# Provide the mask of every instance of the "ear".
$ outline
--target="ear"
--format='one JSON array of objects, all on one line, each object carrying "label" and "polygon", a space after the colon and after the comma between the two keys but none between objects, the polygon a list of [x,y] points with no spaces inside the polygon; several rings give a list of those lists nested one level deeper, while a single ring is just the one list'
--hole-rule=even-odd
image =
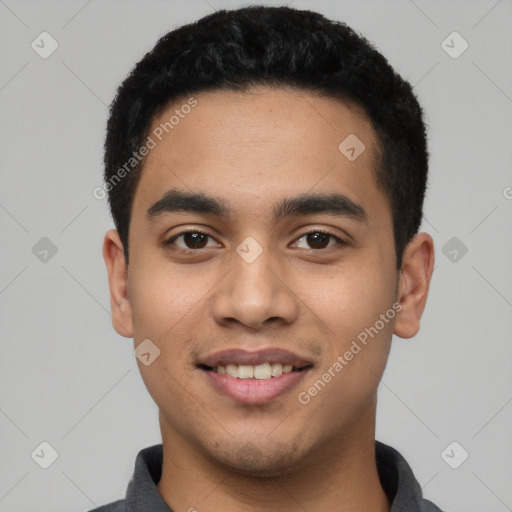
[{"label": "ear", "polygon": [[133,328],[132,313],[127,291],[127,266],[125,260],[122,242],[117,231],[112,229],[105,234],[103,246],[103,257],[107,268],[109,284],[112,316],[112,324],[117,333],[124,337],[133,338]]},{"label": "ear", "polygon": [[420,319],[425,307],[434,265],[434,246],[432,237],[426,233],[419,233],[409,242],[404,251],[398,289],[398,299],[402,307],[397,315],[393,333],[402,338],[410,338],[418,333],[420,325]]}]

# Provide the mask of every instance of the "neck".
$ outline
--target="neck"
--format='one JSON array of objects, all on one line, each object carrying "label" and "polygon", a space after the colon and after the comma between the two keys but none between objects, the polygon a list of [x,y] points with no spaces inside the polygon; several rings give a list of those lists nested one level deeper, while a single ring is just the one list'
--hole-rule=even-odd
[{"label": "neck", "polygon": [[[369,511],[388,512],[391,504],[380,483],[375,458],[375,408],[365,412],[352,428],[357,435],[347,434],[330,439],[320,446],[299,465],[278,476],[249,476],[240,473],[207,457],[199,450],[190,446],[188,442],[168,429],[162,428],[163,456],[162,476],[156,488],[173,511],[228,512],[253,512],[272,509],[284,512],[300,510],[328,510],[340,512]],[[362,425],[368,426],[365,430],[359,430]]]}]

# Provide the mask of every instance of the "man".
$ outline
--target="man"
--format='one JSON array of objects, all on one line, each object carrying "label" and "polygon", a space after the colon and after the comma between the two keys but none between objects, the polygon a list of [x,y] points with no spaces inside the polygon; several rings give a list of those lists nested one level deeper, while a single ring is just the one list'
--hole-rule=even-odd
[{"label": "man", "polygon": [[433,240],[427,233],[418,233],[427,179],[428,156],[422,112],[409,84],[396,74],[383,56],[345,24],[328,20],[316,13],[285,8],[254,7],[218,12],[166,34],[137,65],[119,89],[110,111],[105,149],[105,186],[116,228],[105,235],[103,252],[108,272],[114,328],[122,337],[133,338],[141,376],[158,408],[163,443],[140,451],[125,499],[95,510],[100,511],[204,512],[259,511],[440,511],[424,498],[410,467],[397,451],[375,440],[376,395],[394,334],[405,339],[416,335],[427,297],[434,260]]}]

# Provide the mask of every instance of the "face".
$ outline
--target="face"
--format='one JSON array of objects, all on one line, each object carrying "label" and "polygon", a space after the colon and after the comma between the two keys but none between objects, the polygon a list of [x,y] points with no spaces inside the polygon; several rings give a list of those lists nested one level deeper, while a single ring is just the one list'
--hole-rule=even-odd
[{"label": "face", "polygon": [[375,182],[376,136],[366,116],[354,106],[292,90],[260,88],[243,93],[217,91],[195,95],[196,106],[182,110],[177,102],[153,122],[152,132],[168,120],[177,108],[183,115],[158,141],[148,155],[134,199],[129,236],[130,262],[125,270],[119,241],[112,233],[105,238],[119,250],[109,266],[114,317],[119,334],[134,338],[135,348],[143,341],[160,354],[149,365],[137,360],[145,384],[159,408],[163,438],[176,441],[234,469],[251,473],[277,474],[302,463],[332,444],[373,433],[376,389],[386,363],[392,335],[399,317],[400,274],[395,268],[394,240],[389,202]]}]

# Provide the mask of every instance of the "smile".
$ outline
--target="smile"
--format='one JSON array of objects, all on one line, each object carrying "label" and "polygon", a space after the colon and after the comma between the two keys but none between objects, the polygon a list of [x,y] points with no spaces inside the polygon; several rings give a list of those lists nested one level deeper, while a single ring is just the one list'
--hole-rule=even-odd
[{"label": "smile", "polygon": [[239,403],[250,404],[261,404],[269,402],[297,385],[305,376],[313,366],[312,362],[288,351],[277,349],[271,349],[256,351],[249,351],[237,349],[233,349],[215,353],[200,360],[198,368],[205,376],[215,391]]},{"label": "smile", "polygon": [[255,379],[264,380],[279,377],[284,373],[286,374],[292,372],[295,368],[291,365],[283,365],[280,363],[264,363],[259,365],[243,365],[229,364],[225,366],[220,365],[215,368],[215,371],[220,374],[226,374],[232,377],[243,379]]}]

